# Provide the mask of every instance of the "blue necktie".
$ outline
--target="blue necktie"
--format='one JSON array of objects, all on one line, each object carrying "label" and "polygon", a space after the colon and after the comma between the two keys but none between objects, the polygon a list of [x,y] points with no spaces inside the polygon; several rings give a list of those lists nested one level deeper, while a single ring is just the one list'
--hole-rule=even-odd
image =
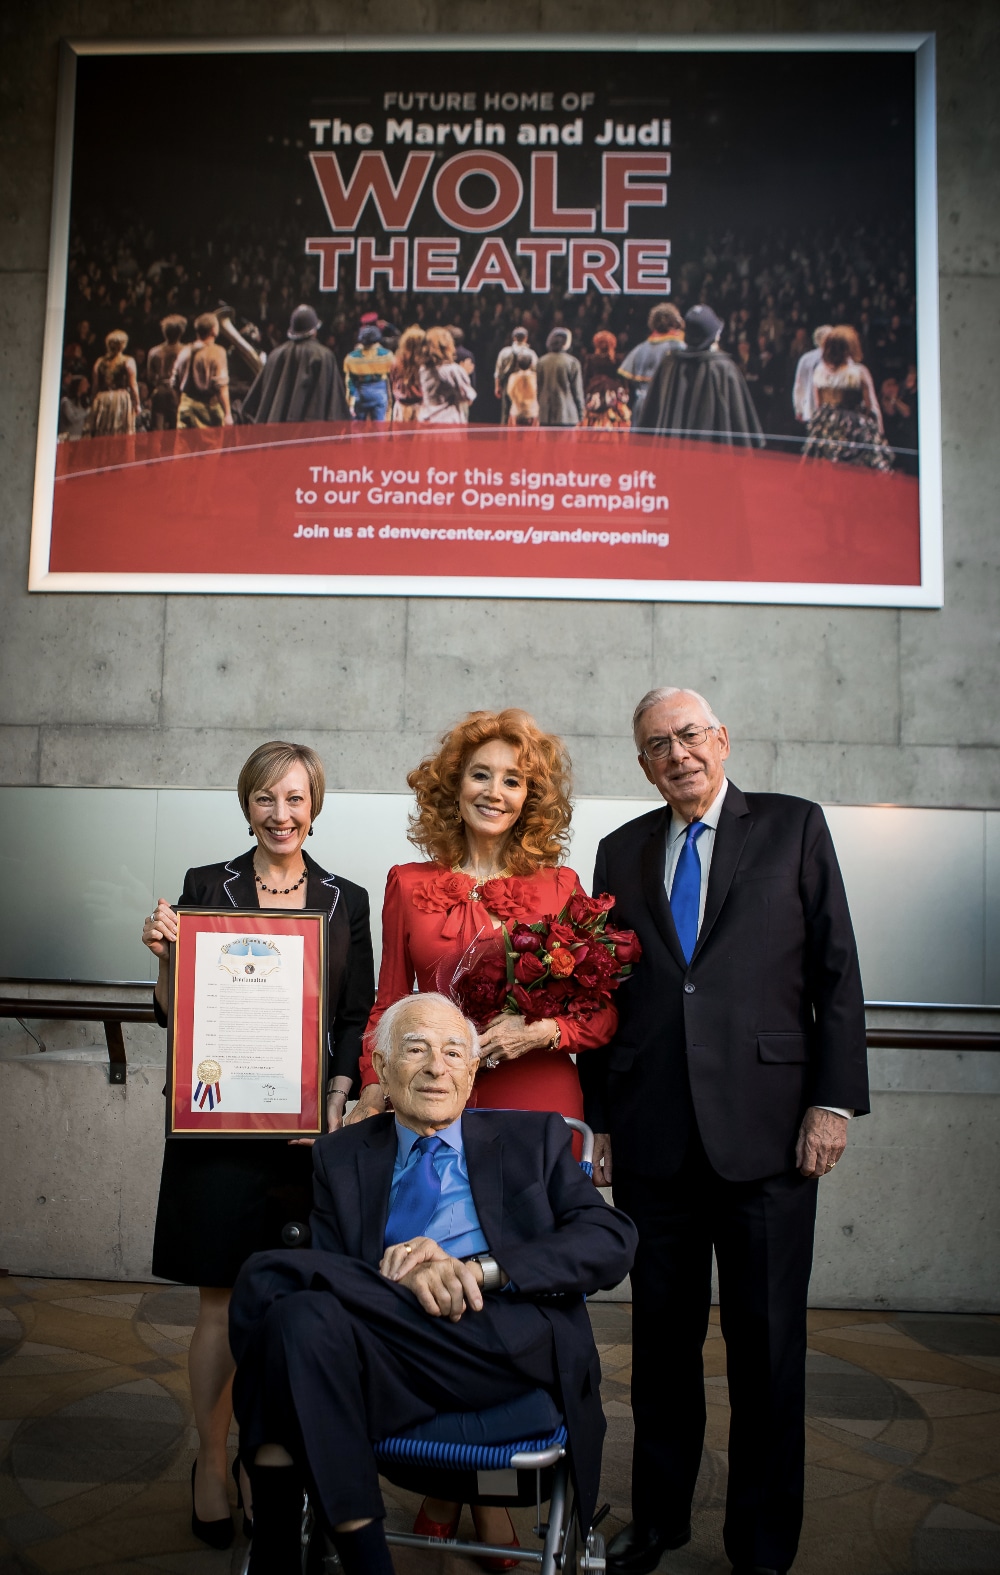
[{"label": "blue necktie", "polygon": [[669,899],[676,930],[686,961],[690,962],[697,941],[701,890],[701,863],[696,844],[701,833],[708,828],[704,822],[695,821],[690,823],[675,871]]},{"label": "blue necktie", "polygon": [[406,1168],[401,1176],[387,1222],[385,1236],[385,1247],[425,1235],[439,1204],[441,1189],[441,1180],[434,1166],[434,1156],[443,1144],[443,1139],[434,1135],[420,1137],[412,1148],[420,1156],[417,1163]]}]

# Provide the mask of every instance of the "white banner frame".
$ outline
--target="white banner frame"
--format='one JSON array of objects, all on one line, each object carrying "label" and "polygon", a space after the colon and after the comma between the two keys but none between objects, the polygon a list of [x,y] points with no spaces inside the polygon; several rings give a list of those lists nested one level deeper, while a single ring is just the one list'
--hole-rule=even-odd
[{"label": "white banner frame", "polygon": [[[661,34],[362,35],[311,37],[136,41],[72,40],[62,44],[58,92],[51,230],[28,585],[29,592],[401,596],[867,606],[938,609],[944,602],[938,263],[935,34],[921,32],[890,34],[665,35]],[[68,260],[77,59],[84,56],[193,55],[252,53],[358,53],[371,51],[426,53],[469,51],[592,52],[909,52],[915,55],[915,150],[917,334],[919,365],[920,585],[892,585],[724,581],[345,575],[262,575],[54,572],[49,569]]]}]

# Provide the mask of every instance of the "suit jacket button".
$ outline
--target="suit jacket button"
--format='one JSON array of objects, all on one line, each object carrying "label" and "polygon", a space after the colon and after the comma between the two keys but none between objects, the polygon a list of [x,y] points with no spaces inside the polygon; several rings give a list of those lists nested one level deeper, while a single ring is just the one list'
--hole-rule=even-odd
[{"label": "suit jacket button", "polygon": [[693,983],[684,983],[684,993],[690,994],[695,993],[696,987]]}]

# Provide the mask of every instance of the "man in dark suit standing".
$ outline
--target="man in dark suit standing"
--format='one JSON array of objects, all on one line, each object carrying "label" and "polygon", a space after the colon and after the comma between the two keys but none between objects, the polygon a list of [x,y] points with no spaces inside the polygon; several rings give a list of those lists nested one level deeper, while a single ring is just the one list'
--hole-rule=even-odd
[{"label": "man in dark suit standing", "polygon": [[744,794],[724,776],[729,736],[706,701],[690,690],[658,689],[641,699],[633,719],[640,766],[668,804],[617,829],[599,844],[594,889],[616,898],[615,923],[637,930],[644,952],[633,976],[616,997],[621,1021],[611,1045],[580,1060],[591,1125],[611,1139],[601,1147],[606,1182],[613,1175],[616,1202],[639,1227],[639,1243],[633,1273],[633,1521],[608,1548],[608,1569],[622,1575],[654,1570],[664,1550],[686,1544],[706,1418],[701,1352],[708,1324],[713,1245],[718,1262],[731,1411],[725,1547],[737,1574],[788,1571],[795,1555],[802,1518],[806,1309],[819,1178],[834,1168],[846,1145],[848,1119],[869,1110],[863,993],[848,905],[830,834],[819,805],[779,794]]},{"label": "man in dark suit standing", "polygon": [[377,1027],[373,1063],[394,1111],[344,1129],[316,1143],[311,1249],[252,1256],[238,1279],[231,1302],[230,1331],[237,1367],[233,1404],[255,1499],[250,1575],[281,1575],[298,1566],[299,1515],[304,1477],[347,1575],[392,1575],[372,1443],[446,1412],[479,1410],[547,1389],[557,1398],[566,1423],[582,1523],[588,1524],[596,1501],[605,1424],[599,1395],[600,1367],[583,1295],[619,1282],[631,1264],[636,1238],[631,1222],[605,1203],[573,1159],[568,1130],[560,1117],[540,1112],[465,1111],[479,1056],[475,1030],[446,998],[430,994],[409,996],[390,1007]]}]

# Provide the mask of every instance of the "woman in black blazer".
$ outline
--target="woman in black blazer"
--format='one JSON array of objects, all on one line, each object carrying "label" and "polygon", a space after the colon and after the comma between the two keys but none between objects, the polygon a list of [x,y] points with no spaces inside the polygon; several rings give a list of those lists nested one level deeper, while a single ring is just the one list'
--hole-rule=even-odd
[{"label": "woman in black blazer", "polygon": [[[307,1219],[312,1205],[310,1138],[281,1142],[270,1138],[220,1138],[166,1143],[156,1220],[152,1268],[157,1276],[199,1286],[200,1309],[189,1352],[190,1385],[200,1448],[192,1473],[192,1530],[213,1546],[226,1547],[234,1536],[226,1485],[233,1363],[228,1340],[229,1292],[244,1261],[254,1252],[280,1247],[280,1228],[291,1219]],[[341,1125],[346,1101],[357,1078],[362,1035],[375,996],[368,895],[363,888],[326,872],[304,852],[303,843],[323,805],[325,781],[321,760],[309,747],[276,741],[256,748],[241,770],[236,790],[256,846],[227,862],[188,870],[177,907],[322,909],[328,912],[328,968],[327,1125],[332,1131]],[[175,910],[162,897],[143,927],[142,941],[160,961],[153,1002],[159,1022],[166,1024],[169,943],[176,938]]]}]

